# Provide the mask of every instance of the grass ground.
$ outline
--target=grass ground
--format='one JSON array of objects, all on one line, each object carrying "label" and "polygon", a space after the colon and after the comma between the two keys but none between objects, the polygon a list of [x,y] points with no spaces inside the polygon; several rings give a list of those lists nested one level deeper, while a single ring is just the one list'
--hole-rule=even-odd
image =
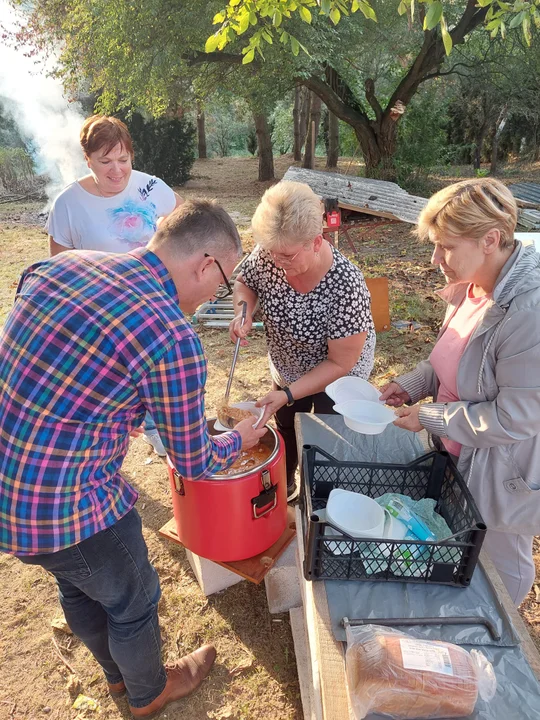
[{"label": "grass ground", "polygon": [[[199,693],[162,715],[164,720],[244,719],[249,720],[299,720],[302,716],[293,646],[287,615],[269,616],[264,588],[244,582],[207,599],[201,593],[181,548],[160,538],[157,530],[173,516],[166,470],[156,455],[150,455],[141,439],[132,441],[123,469],[141,495],[138,505],[151,558],[160,575],[163,592],[160,613],[166,659],[174,659],[210,640],[218,646],[217,666]],[[51,628],[51,620],[60,614],[53,580],[39,569],[24,566],[12,557],[0,555],[0,656],[3,662],[0,677],[0,720],[80,720],[91,717],[115,720],[129,717],[125,700],[115,701],[107,696],[101,673],[85,648],[75,639]],[[430,248],[420,245],[405,224],[374,228],[365,239],[358,239],[356,260],[367,276],[385,275],[390,279],[392,320],[414,320],[422,325],[416,332],[392,330],[379,336],[373,381],[380,384],[425,357],[432,347],[443,310],[434,293],[441,284],[440,276],[429,267]],[[256,158],[229,158],[196,162],[193,179],[180,192],[183,196],[214,196],[230,211],[241,229],[246,250],[250,248],[249,219],[268,183],[257,183]],[[36,204],[0,206],[0,324],[10,309],[20,271],[27,265],[47,256],[47,244],[39,216],[40,206]],[[263,334],[255,333],[248,347],[241,350],[233,391],[234,400],[260,398],[270,387]],[[200,332],[208,358],[207,411],[212,415],[223,388],[233,350],[225,331],[201,328]],[[532,591],[521,610],[534,638],[540,647],[540,608]],[[73,698],[80,692],[98,702],[97,711],[72,709]],[[457,179],[453,172],[430,179],[438,187]],[[291,163],[288,157],[276,159],[276,174],[279,178]],[[357,165],[346,160],[340,163],[340,172],[357,172]],[[540,167],[521,170],[521,176],[532,179],[540,175]],[[58,657],[58,647],[67,663]]]}]

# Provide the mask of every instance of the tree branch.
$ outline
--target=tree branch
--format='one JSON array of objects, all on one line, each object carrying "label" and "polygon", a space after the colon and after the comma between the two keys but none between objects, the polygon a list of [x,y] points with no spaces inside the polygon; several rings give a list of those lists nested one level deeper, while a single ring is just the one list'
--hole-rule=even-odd
[{"label": "tree branch", "polygon": [[360,125],[371,129],[370,121],[363,109],[356,109],[352,107],[340,97],[330,85],[319,77],[313,75],[307,78],[298,78],[297,82],[303,85],[317,94],[326,105],[329,110],[342,120],[354,127]]},{"label": "tree branch", "polygon": [[[390,114],[391,109],[399,99],[406,105],[414,95],[421,81],[432,71],[439,71],[445,57],[445,51],[441,36],[436,28],[424,33],[424,41],[421,49],[413,64],[392,95],[384,111],[384,117]],[[464,13],[456,25],[450,32],[454,46],[462,43],[468,34],[483,22],[490,7],[477,8],[476,0],[468,0]]]},{"label": "tree branch", "polygon": [[375,95],[375,84],[372,78],[367,78],[364,85],[365,89],[365,95],[368,102],[375,113],[377,123],[381,122],[383,114],[383,110],[378,100]]},{"label": "tree branch", "polygon": [[[238,54],[218,52],[205,53],[198,51],[194,51],[184,54],[182,57],[186,62],[189,67],[207,63],[214,63],[218,62],[237,65],[241,65],[243,61],[243,56]],[[250,67],[258,69],[260,68],[260,64],[256,59],[250,63]]]},{"label": "tree branch", "polygon": [[[468,75],[458,72],[457,68],[463,67],[469,70],[476,70],[478,66],[477,62],[473,65],[468,65],[465,63],[456,63],[451,69],[445,72],[439,71],[433,73],[425,76],[419,81],[422,82],[439,77],[442,77],[454,74],[458,75],[462,77],[468,77]],[[486,63],[491,63],[495,64],[494,61],[485,60],[482,64]]]}]

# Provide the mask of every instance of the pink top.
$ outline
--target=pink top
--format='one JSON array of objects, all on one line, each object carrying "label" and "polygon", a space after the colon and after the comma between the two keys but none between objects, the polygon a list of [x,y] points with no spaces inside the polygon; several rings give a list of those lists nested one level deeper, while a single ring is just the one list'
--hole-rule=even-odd
[{"label": "pink top", "polygon": [[[459,401],[456,382],[459,362],[470,337],[485,311],[487,305],[491,298],[490,294],[477,297],[472,296],[472,283],[467,290],[467,295],[451,319],[445,331],[436,344],[429,358],[440,384],[436,401],[442,403]],[[441,438],[446,450],[453,455],[459,456],[461,449],[461,444],[447,438]]]}]

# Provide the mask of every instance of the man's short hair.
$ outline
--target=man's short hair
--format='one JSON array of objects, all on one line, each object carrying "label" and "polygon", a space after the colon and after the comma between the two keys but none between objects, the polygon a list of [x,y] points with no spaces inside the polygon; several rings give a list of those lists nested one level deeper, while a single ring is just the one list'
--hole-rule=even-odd
[{"label": "man's short hair", "polygon": [[233,254],[239,257],[242,253],[242,245],[240,236],[234,222],[225,210],[215,200],[200,199],[186,201],[163,220],[148,246],[150,250],[165,248],[180,256],[187,257],[201,251],[222,256]]}]

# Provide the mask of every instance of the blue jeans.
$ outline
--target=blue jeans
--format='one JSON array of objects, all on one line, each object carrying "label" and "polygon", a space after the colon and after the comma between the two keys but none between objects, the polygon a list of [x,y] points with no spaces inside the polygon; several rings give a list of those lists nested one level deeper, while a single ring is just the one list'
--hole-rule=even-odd
[{"label": "blue jeans", "polygon": [[153,432],[157,429],[154,421],[153,420],[151,415],[147,412],[145,416],[143,424],[144,430],[144,432],[149,434]]},{"label": "blue jeans", "polygon": [[124,679],[130,704],[134,707],[144,707],[153,701],[164,689],[167,677],[161,658],[161,639],[158,620],[157,606],[161,594],[158,576],[148,559],[148,552],[142,533],[142,522],[136,510],[132,510],[113,526],[75,545],[55,553],[18,557],[25,564],[40,565],[55,576],[59,591],[59,597],[68,623],[74,634],[87,646],[103,669],[108,682],[117,683]]}]

